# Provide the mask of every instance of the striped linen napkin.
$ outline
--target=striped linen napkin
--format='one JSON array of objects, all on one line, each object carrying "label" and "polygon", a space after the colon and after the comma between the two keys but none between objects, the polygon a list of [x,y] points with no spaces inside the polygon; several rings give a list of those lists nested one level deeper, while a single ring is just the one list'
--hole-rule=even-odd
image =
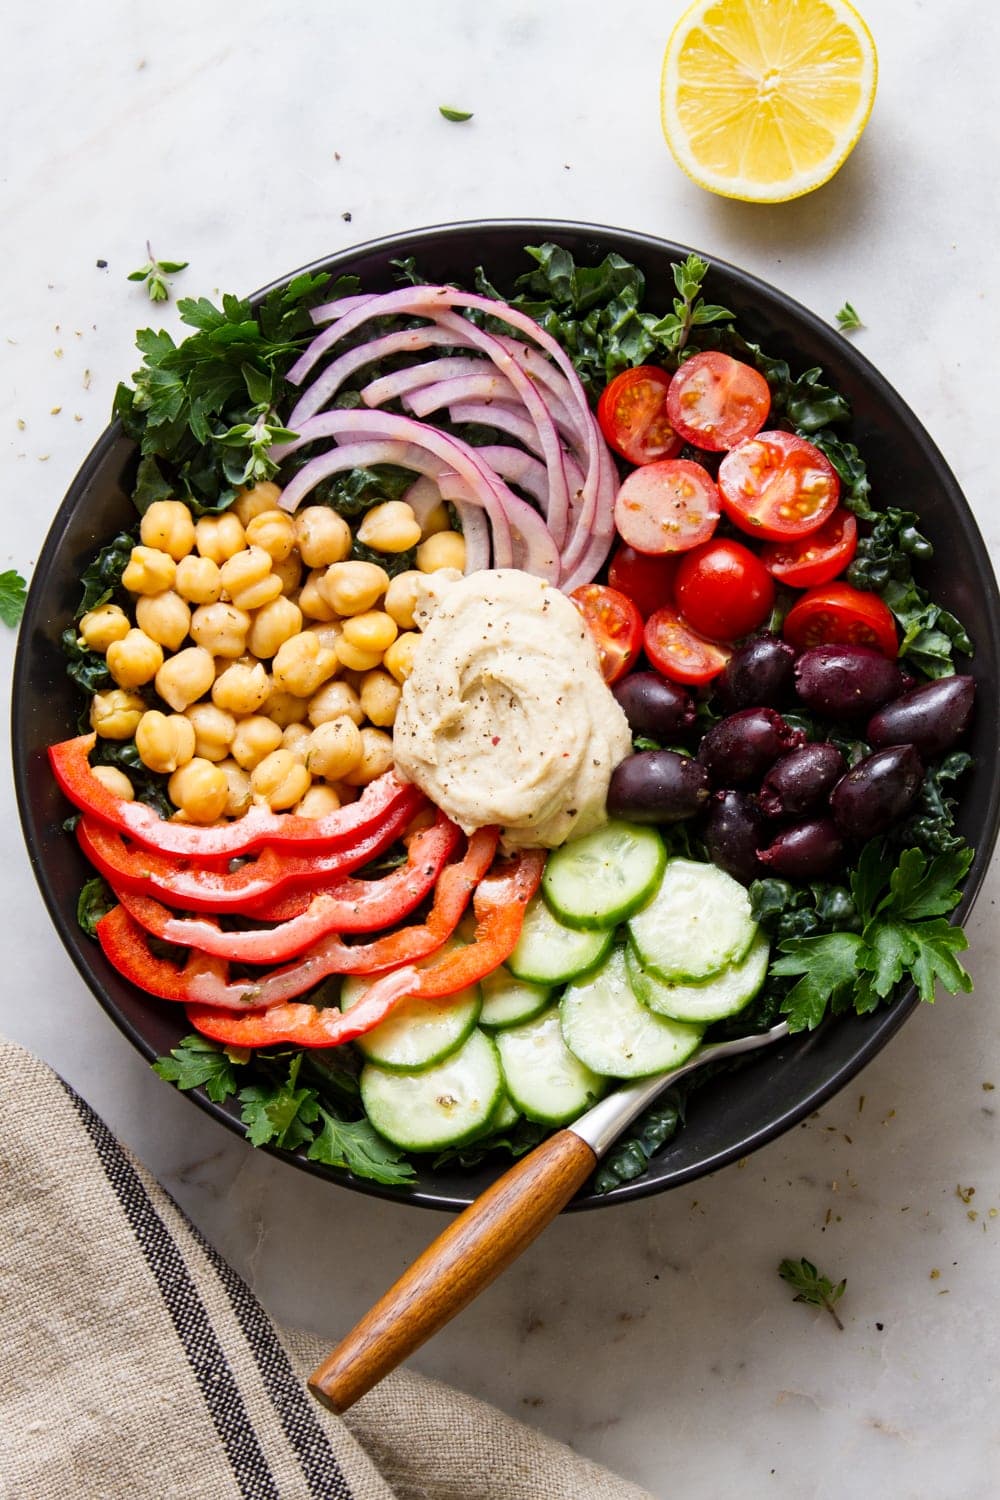
[{"label": "striped linen napkin", "polygon": [[338,1500],[652,1500],[646,1493],[474,1399],[408,1372],[397,1372],[340,1419],[320,1408],[306,1391],[305,1377],[328,1351],[322,1341],[277,1329],[248,1288],[118,1142],[92,1110],[43,1063],[0,1039],[0,1495],[3,1500]]}]

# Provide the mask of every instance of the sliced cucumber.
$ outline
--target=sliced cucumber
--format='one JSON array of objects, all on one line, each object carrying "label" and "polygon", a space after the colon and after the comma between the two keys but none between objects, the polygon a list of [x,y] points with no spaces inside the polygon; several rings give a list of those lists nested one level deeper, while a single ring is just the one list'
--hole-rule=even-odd
[{"label": "sliced cucumber", "polygon": [[545,899],[556,916],[568,926],[585,930],[610,928],[627,918],[647,901],[659,883],[666,860],[665,846],[657,830],[613,819],[592,832],[558,848],[548,857],[542,886]]},{"label": "sliced cucumber", "polygon": [[[357,1039],[356,1044],[367,1059],[391,1070],[413,1070],[427,1067],[443,1059],[462,1045],[476,1024],[481,1008],[481,997],[478,984],[442,1001],[417,999],[401,1001],[387,1019]],[[347,1011],[361,999],[370,986],[370,980],[349,976],[343,983],[340,999],[341,1010]]]},{"label": "sliced cucumber", "polygon": [[703,1028],[671,1020],[654,1014],[638,1002],[630,986],[624,948],[617,945],[597,971],[567,988],[560,1005],[561,1026],[564,1039],[572,1054],[595,1072],[619,1078],[643,1077],[671,1069],[686,1060],[699,1045]]},{"label": "sliced cucumber", "polygon": [[697,984],[662,981],[643,966],[631,945],[627,949],[626,964],[630,984],[638,1000],[652,1011],[679,1021],[707,1024],[737,1014],[755,998],[766,978],[770,948],[766,935],[759,930],[744,957]]},{"label": "sliced cucumber", "polygon": [[550,997],[550,988],[518,978],[502,965],[481,981],[482,1003],[479,1024],[490,1029],[502,1028],[529,1020],[546,1008]]},{"label": "sliced cucumber", "polygon": [[606,1081],[577,1059],[566,1046],[561,1032],[558,1007],[553,1006],[531,1021],[499,1032],[495,1037],[508,1093],[515,1106],[531,1120],[554,1126],[563,1125],[575,1119],[602,1095],[606,1087]]},{"label": "sliced cucumber", "polygon": [[745,887],[714,865],[676,858],[668,860],[660,883],[651,900],[628,921],[629,932],[641,964],[665,981],[699,981],[740,960],[746,954],[757,930]]},{"label": "sliced cucumber", "polygon": [[507,966],[516,977],[532,983],[551,986],[562,983],[594,966],[608,952],[613,936],[612,931],[582,931],[565,926],[551,913],[542,896],[535,896],[527,907],[521,935],[517,945],[507,961]]},{"label": "sliced cucumber", "polygon": [[509,1129],[522,1118],[520,1112],[511,1100],[507,1093],[503,1092],[483,1134],[487,1137]]},{"label": "sliced cucumber", "polygon": [[390,1141],[408,1151],[429,1151],[466,1143],[482,1133],[492,1117],[503,1094],[503,1079],[496,1050],[487,1035],[475,1028],[462,1046],[441,1062],[417,1072],[393,1072],[369,1061],[360,1074],[361,1101],[374,1128]]}]

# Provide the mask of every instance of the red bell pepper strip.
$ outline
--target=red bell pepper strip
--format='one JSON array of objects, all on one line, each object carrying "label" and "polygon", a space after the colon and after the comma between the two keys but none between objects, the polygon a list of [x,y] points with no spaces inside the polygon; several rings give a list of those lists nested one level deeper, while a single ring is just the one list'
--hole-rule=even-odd
[{"label": "red bell pepper strip", "polygon": [[265,847],[256,858],[232,870],[213,861],[206,864],[125,843],[121,833],[85,815],[77,824],[76,835],[83,853],[117,891],[126,890],[192,911],[253,913],[257,907],[294,888],[329,885],[383,852],[402,833],[426,799],[412,786],[376,828],[346,847],[310,854]]},{"label": "red bell pepper strip", "polygon": [[482,829],[473,834],[462,860],[445,866],[438,879],[433,905],[424,923],[387,933],[366,944],[345,944],[337,934],[328,934],[291,964],[253,979],[229,980],[227,962],[192,951],[183,967],[152,955],[147,935],[120,905],[115,907],[97,924],[96,932],[104,953],[124,977],[149,994],[165,999],[196,1003],[206,1009],[243,1012],[282,1005],[309,990],[332,974],[373,974],[415,962],[436,952],[457,928],[473,892],[492,863],[498,839],[497,829]]},{"label": "red bell pepper strip", "polygon": [[398,800],[411,794],[411,787],[389,771],[371,783],[357,801],[315,820],[256,806],[237,819],[221,826],[205,827],[163,819],[153,808],[139,801],[126,801],[114,795],[92,774],[88,757],[97,737],[91,733],[51,746],[48,752],[53,772],[66,797],[85,813],[148,848],[167,854],[210,858],[241,855],[266,846],[286,848],[298,853],[350,845],[374,830],[391,811]]},{"label": "red bell pepper strip", "polygon": [[142,928],[165,941],[237,962],[266,965],[276,964],[300,954],[329,933],[368,933],[392,927],[407,917],[426,896],[462,834],[456,826],[440,811],[434,824],[416,835],[410,843],[407,863],[378,880],[346,879],[311,897],[306,911],[276,926],[225,930],[211,917],[181,917],[151,897],[120,890],[115,892],[121,905]]},{"label": "red bell pepper strip", "polygon": [[240,1015],[195,1002],[186,1006],[187,1018],[200,1033],[225,1045],[251,1048],[287,1044],[303,1048],[329,1047],[350,1041],[379,1025],[404,998],[442,999],[455,994],[497,968],[512,953],[522,929],[525,907],[541,881],[545,858],[544,850],[524,851],[482,881],[473,900],[478,923],[474,943],[438,957],[434,963],[419,969],[409,965],[382,976],[350,1010],[343,1013],[333,1007],[322,1009],[306,1004],[285,1004]]}]

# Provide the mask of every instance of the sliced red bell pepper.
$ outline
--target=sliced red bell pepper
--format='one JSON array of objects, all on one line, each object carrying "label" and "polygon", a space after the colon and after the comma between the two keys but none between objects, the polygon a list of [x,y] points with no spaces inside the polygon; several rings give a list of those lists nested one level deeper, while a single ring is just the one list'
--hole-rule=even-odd
[{"label": "sliced red bell pepper", "polygon": [[404,998],[444,999],[461,991],[497,968],[512,953],[522,929],[525,907],[541,881],[545,858],[544,850],[523,851],[481,882],[474,897],[477,925],[474,943],[437,958],[434,963],[419,969],[409,965],[382,976],[351,1009],[344,1014],[332,1007],[323,1010],[307,1004],[285,1004],[240,1015],[200,1003],[187,1004],[186,1013],[191,1024],[204,1035],[229,1046],[249,1048],[288,1044],[304,1048],[322,1048],[353,1040],[381,1023]]},{"label": "sliced red bell pepper", "polygon": [[126,801],[112,794],[92,773],[88,758],[97,738],[91,733],[51,746],[48,752],[53,772],[66,797],[85,813],[148,848],[167,854],[210,858],[241,855],[266,846],[289,849],[298,853],[349,845],[373,832],[400,799],[412,795],[413,788],[389,771],[371,783],[358,800],[318,819],[309,819],[256,806],[237,819],[221,826],[204,827],[163,819],[153,808],[139,801]]},{"label": "sliced red bell pepper", "polygon": [[124,890],[114,891],[121,905],[140,926],[162,940],[237,962],[266,965],[276,964],[302,953],[329,933],[368,933],[392,927],[405,919],[426,896],[461,836],[461,831],[440,811],[435,822],[412,838],[406,864],[377,880],[347,879],[311,896],[306,911],[276,926],[226,930],[211,917],[181,917],[153,898]]},{"label": "sliced red bell pepper", "polygon": [[146,992],[164,999],[194,1002],[206,1009],[241,1012],[279,1006],[306,992],[332,974],[374,974],[416,962],[436,952],[456,929],[473,893],[492,863],[498,840],[497,829],[481,829],[472,836],[462,859],[444,867],[437,881],[433,905],[424,923],[389,932],[365,944],[345,944],[337,934],[328,934],[289,965],[253,979],[230,980],[225,960],[192,952],[183,967],[152,955],[147,935],[120,905],[115,907],[97,924],[97,935],[105,955],[124,977]]},{"label": "sliced red bell pepper", "polygon": [[377,827],[347,846],[310,854],[266,846],[256,857],[232,871],[217,861],[202,862],[170,855],[127,843],[121,833],[85,815],[77,824],[76,833],[82,852],[117,891],[126,890],[192,911],[253,913],[260,905],[299,887],[314,889],[341,878],[383,852],[402,833],[426,799],[412,786]]}]

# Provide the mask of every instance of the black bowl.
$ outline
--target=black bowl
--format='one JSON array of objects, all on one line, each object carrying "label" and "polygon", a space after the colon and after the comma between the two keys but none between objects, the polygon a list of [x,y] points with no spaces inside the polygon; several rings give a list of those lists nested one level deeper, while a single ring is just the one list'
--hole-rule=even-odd
[{"label": "black bowl", "polygon": [[[149,1060],[168,1051],[188,1029],[176,1007],[147,998],[122,980],[75,924],[76,897],[89,869],[61,825],[69,810],[48,771],[45,746],[75,734],[80,702],[66,676],[58,637],[78,605],[80,573],[98,547],[135,520],[128,493],[136,461],[135,450],[116,423],[99,440],[74,481],[53,523],[34,573],[21,633],[13,692],[13,742],[17,796],[31,861],[57,930],[84,979],[121,1030]],[[931,572],[934,596],[964,622],[977,646],[975,665],[981,703],[996,703],[1000,600],[983,542],[955,479],[923,427],[891,387],[844,337],[783,294],[734,267],[714,260],[706,284],[707,299],[731,307],[746,335],[800,372],[817,364],[853,404],[853,438],[868,461],[875,500],[916,510],[937,551]],[[685,1128],[653,1161],[646,1176],[603,1197],[581,1193],[573,1207],[607,1205],[680,1185],[746,1155],[800,1121],[849,1081],[881,1049],[919,1003],[913,992],[871,1017],[840,1019],[767,1050],[742,1068],[694,1091]],[[427,279],[468,284],[479,263],[502,289],[531,265],[522,247],[549,239],[561,243],[585,264],[615,250],[640,266],[647,278],[647,306],[668,310],[674,293],[670,264],[688,254],[687,247],[616,229],[560,222],[503,221],[450,225],[396,236],[340,253],[308,269],[358,273],[366,289],[392,289],[392,260],[413,254]],[[994,713],[978,713],[970,746],[976,763],[963,788],[959,828],[977,851],[955,919],[967,914],[987,868],[1000,816],[1000,787],[993,773],[998,751],[998,722]],[[472,1201],[505,1166],[498,1162],[469,1171],[421,1169],[413,1187],[384,1189],[331,1168],[292,1158],[298,1166],[351,1187],[423,1206],[454,1209]],[[194,1100],[232,1130],[245,1133],[237,1113],[194,1091]]]}]

